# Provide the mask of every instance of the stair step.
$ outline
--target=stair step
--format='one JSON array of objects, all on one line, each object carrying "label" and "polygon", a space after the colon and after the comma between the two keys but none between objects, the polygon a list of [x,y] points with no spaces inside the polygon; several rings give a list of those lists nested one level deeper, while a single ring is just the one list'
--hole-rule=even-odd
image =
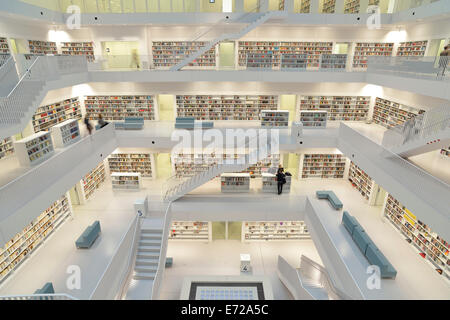
[{"label": "stair step", "polygon": [[139,245],[138,248],[138,252],[159,252],[161,247],[160,246],[144,245]]},{"label": "stair step", "polygon": [[139,246],[152,246],[161,247],[161,240],[151,240],[145,239],[147,240],[141,239],[139,242]]},{"label": "stair step", "polygon": [[154,280],[156,272],[135,272],[133,278],[136,280]]},{"label": "stair step", "polygon": [[154,257],[156,258],[138,258],[136,261],[136,266],[143,266],[158,265],[159,261],[159,256],[158,258]]},{"label": "stair step", "polygon": [[156,273],[158,266],[156,265],[153,265],[149,266],[137,266],[133,269],[137,272],[148,273]]},{"label": "stair step", "polygon": [[147,252],[143,251],[145,252],[138,252],[136,256],[137,259],[159,259],[160,254],[158,253],[160,252]]},{"label": "stair step", "polygon": [[141,240],[160,240],[162,238],[162,234],[150,233],[144,233],[146,234],[141,234],[140,239]]},{"label": "stair step", "polygon": [[157,229],[141,229],[141,234],[160,234],[162,235],[163,230]]}]

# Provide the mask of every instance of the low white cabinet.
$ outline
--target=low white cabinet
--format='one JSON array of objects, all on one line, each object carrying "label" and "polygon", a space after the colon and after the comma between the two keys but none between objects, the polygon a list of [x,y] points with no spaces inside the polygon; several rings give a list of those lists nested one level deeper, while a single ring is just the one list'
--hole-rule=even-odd
[{"label": "low white cabinet", "polygon": [[242,193],[249,192],[250,188],[250,173],[222,173],[221,176],[221,192],[226,193]]},{"label": "low white cabinet", "polygon": [[[262,188],[262,192],[269,193],[277,193],[278,191],[277,184],[278,184],[276,175],[275,174],[267,173],[262,173],[262,183],[263,187]],[[283,185],[283,193],[289,193],[291,188],[291,176],[285,176],[286,180],[286,184]]]},{"label": "low white cabinet", "polygon": [[120,190],[140,190],[142,186],[142,182],[141,175],[140,173],[129,172],[127,173],[112,173],[111,176],[112,184],[112,188],[115,190],[119,189]]},{"label": "low white cabinet", "polygon": [[59,148],[63,148],[75,142],[80,140],[81,138],[79,127],[77,119],[70,119],[51,127],[51,131],[53,140],[55,147]]},{"label": "low white cabinet", "polygon": [[50,133],[42,131],[37,133],[18,141],[14,142],[14,148],[16,152],[17,157],[21,166],[25,166],[28,167],[42,162],[49,158],[54,152],[54,149]]}]

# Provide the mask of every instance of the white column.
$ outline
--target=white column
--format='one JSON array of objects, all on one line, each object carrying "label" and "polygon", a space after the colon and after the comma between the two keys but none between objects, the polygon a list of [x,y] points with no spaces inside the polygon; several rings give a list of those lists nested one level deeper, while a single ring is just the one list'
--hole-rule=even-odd
[{"label": "white column", "polygon": [[360,11],[358,11],[362,14],[368,13],[367,12],[367,11],[369,4],[369,0],[360,0]]},{"label": "white column", "polygon": [[319,13],[319,7],[320,1],[318,0],[314,1],[311,1],[310,4],[310,13]]},{"label": "white column", "polygon": [[244,12],[244,0],[235,0],[235,12]]},{"label": "white column", "polygon": [[225,240],[228,240],[228,234],[229,230],[228,225],[228,221],[226,221],[225,224]]},{"label": "white column", "polygon": [[288,13],[293,13],[294,11],[294,0],[285,0],[285,4],[284,5],[285,11],[290,12]]},{"label": "white column", "polygon": [[339,13],[340,14],[344,13],[345,0],[336,0],[335,5],[335,13]]},{"label": "white column", "polygon": [[269,0],[259,0],[260,2],[260,7],[259,12],[265,12],[269,11]]}]

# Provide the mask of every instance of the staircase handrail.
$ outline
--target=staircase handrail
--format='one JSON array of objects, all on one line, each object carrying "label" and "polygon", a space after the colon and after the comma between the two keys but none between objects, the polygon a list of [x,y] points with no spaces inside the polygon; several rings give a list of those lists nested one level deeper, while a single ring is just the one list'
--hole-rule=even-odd
[{"label": "staircase handrail", "polygon": [[53,294],[40,294],[18,295],[10,295],[0,296],[0,300],[79,300],[79,299],[67,294],[61,293],[57,293]]},{"label": "staircase handrail", "polygon": [[321,285],[323,286],[329,295],[333,300],[352,300],[352,298],[337,288],[326,269],[320,265],[316,262],[304,255],[301,255],[300,264],[300,272],[308,267],[316,269],[320,274],[319,280]]},{"label": "staircase handrail", "polygon": [[172,201],[167,202],[167,207],[164,214],[163,233],[162,231],[161,245],[159,258],[157,268],[152,286],[152,290],[151,299],[155,300],[159,297],[160,285],[165,267],[165,263],[167,251],[168,239],[168,231],[170,227],[171,221],[171,217],[170,208],[172,204]]},{"label": "staircase handrail", "polygon": [[31,73],[33,68],[37,62],[39,58],[42,58],[39,56],[33,61],[31,65],[26,71],[20,78],[16,85],[12,88],[10,92],[7,96],[1,97],[0,98],[4,99],[8,99],[25,79],[27,76],[30,77],[31,77]]}]

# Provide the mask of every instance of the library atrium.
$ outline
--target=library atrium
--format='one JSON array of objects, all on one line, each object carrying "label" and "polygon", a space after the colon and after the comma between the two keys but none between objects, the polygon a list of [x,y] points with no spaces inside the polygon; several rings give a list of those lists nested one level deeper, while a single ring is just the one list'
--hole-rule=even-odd
[{"label": "library atrium", "polygon": [[0,11],[0,300],[450,300],[450,0],[1,0]]}]

